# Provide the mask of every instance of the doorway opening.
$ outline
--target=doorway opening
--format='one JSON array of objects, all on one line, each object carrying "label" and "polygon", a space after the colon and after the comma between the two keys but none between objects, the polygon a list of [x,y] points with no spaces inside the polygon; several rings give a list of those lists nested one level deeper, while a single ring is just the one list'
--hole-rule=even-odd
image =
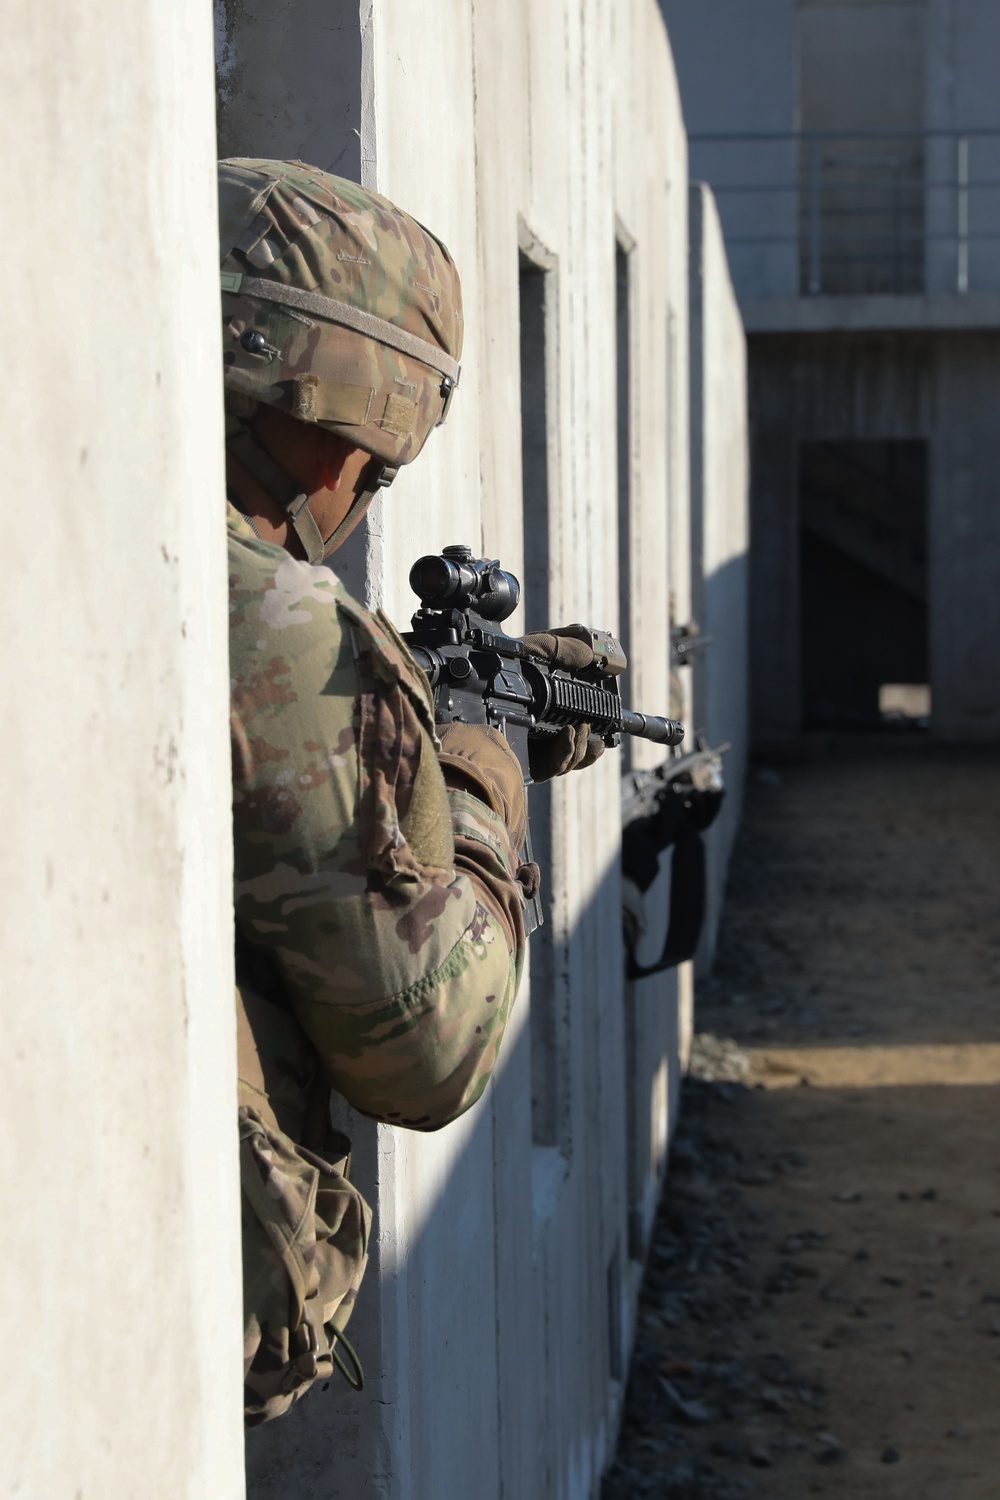
[{"label": "doorway opening", "polygon": [[803,727],[857,730],[929,727],[930,715],[928,567],[928,452],[924,441],[805,442],[800,449],[800,601]]}]

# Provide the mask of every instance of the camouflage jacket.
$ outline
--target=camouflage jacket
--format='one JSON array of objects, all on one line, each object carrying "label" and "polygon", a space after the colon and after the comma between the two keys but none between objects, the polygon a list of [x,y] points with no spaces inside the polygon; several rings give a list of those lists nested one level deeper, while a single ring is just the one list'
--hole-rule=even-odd
[{"label": "camouflage jacket", "polygon": [[523,966],[525,941],[516,852],[498,815],[467,791],[447,791],[437,757],[430,695],[424,680],[387,619],[365,612],[328,568],[309,565],[260,540],[231,504],[228,508],[236,920],[241,947],[270,977],[251,981],[293,1012],[311,1041],[331,1083],[358,1111],[391,1123],[432,1131],[458,1116],[480,1096],[495,1064]]}]

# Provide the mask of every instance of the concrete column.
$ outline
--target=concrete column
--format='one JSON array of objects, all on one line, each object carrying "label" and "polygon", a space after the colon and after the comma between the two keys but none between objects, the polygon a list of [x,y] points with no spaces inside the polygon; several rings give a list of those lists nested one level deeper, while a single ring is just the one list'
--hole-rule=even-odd
[{"label": "concrete column", "polygon": [[1000,599],[996,584],[996,559],[1000,552],[1000,515],[996,491],[1000,460],[1000,438],[994,418],[995,394],[1000,376],[1000,334],[953,335],[936,341],[936,420],[930,443],[931,649],[934,735],[948,740],[1000,740]]},{"label": "concrete column", "polygon": [[0,673],[4,705],[0,962],[5,1061],[0,1120],[5,1145],[0,1250],[4,1351],[0,1429],[4,1493],[51,1499],[239,1500],[243,1493],[240,1263],[231,920],[225,563],[211,23],[202,4],[54,0],[42,6],[6,6],[0,77],[9,278],[4,327],[11,376],[0,411],[0,479],[5,537]]},{"label": "concrete column", "polygon": [[750,670],[752,740],[757,745],[799,734],[801,727],[801,701],[798,578],[798,442],[794,424],[795,394],[794,366],[785,345],[776,340],[755,340],[749,346],[753,492],[751,511]]},{"label": "concrete column", "polygon": [[720,224],[711,191],[701,183],[691,187],[691,383],[692,515],[698,518],[699,549],[693,553],[693,570],[700,598],[698,619],[712,643],[697,659],[695,668],[697,723],[711,746],[730,745],[724,759],[727,795],[720,817],[707,836],[708,870],[707,912],[698,965],[706,971],[711,965],[721,912],[730,853],[740,821],[748,748],[748,597],[749,545],[746,341],[728,269]]}]

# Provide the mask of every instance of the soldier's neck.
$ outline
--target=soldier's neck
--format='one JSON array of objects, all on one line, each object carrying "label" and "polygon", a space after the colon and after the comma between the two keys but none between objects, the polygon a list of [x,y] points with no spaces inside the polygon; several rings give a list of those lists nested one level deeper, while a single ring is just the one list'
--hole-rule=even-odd
[{"label": "soldier's neck", "polygon": [[238,508],[249,521],[261,540],[286,548],[294,557],[305,558],[304,550],[283,509],[268,493],[263,486],[237,457],[227,449],[226,456],[226,482]]}]

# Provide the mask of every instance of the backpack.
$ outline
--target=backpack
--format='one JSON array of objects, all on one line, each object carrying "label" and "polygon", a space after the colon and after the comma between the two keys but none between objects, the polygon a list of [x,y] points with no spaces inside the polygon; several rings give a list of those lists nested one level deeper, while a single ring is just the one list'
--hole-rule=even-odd
[{"label": "backpack", "polygon": [[371,1210],[350,1179],[350,1141],[329,1123],[329,1088],[321,1083],[312,1049],[294,1018],[243,983],[237,989],[239,1089],[238,1107],[243,1248],[245,1415],[247,1426],[256,1426],[286,1411],[316,1380],[329,1377],[336,1366],[356,1391],[364,1386],[360,1362],[344,1333],[367,1263]]}]

